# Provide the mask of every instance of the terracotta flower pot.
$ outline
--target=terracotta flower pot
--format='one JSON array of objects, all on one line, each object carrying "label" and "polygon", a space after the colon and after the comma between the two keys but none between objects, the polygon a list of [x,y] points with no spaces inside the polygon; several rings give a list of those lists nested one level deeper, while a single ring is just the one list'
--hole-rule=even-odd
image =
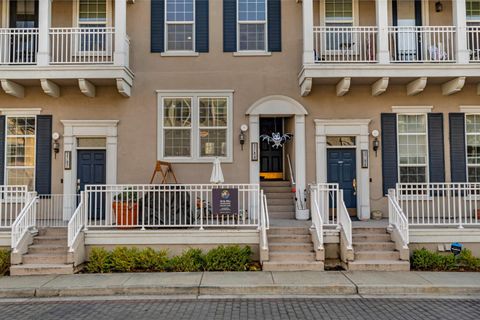
[{"label": "terracotta flower pot", "polygon": [[116,219],[116,224],[118,227],[123,229],[138,225],[138,204],[129,202],[113,202],[112,206],[115,213]]}]

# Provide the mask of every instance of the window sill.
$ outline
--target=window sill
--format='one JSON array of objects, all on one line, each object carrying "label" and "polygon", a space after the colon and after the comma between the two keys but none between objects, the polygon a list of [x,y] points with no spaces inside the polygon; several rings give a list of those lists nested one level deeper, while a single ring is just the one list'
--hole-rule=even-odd
[{"label": "window sill", "polygon": [[234,52],[233,55],[233,56],[238,57],[247,57],[264,56],[270,56],[273,54],[270,52],[262,52],[250,51],[252,52],[246,51],[244,52],[242,51],[238,52]]},{"label": "window sill", "polygon": [[164,52],[160,54],[162,55],[160,56],[165,57],[195,57],[199,56],[199,53],[197,52]]}]

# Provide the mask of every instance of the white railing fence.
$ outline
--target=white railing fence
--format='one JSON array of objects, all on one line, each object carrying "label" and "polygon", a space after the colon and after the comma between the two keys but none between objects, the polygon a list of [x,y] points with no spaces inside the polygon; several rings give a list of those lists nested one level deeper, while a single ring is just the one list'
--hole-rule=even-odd
[{"label": "white railing fence", "polygon": [[269,229],[269,225],[270,227],[268,208],[267,199],[263,192],[263,190],[260,191],[261,203],[261,210],[260,223],[259,227],[261,235],[262,250],[268,250],[268,241],[267,232]]},{"label": "white railing fence", "polygon": [[82,230],[85,226],[86,219],[85,210],[86,209],[85,202],[85,194],[83,191],[80,196],[80,200],[76,209],[75,210],[68,223],[68,235],[67,233],[69,251],[73,251],[73,247],[77,238]]},{"label": "white railing fence", "polygon": [[469,52],[470,62],[480,62],[480,26],[467,26],[467,47]]},{"label": "white railing fence", "polygon": [[8,186],[0,185],[0,228],[9,228],[23,209],[27,202],[27,194],[28,196],[27,186]]},{"label": "white railing fence", "polygon": [[9,64],[13,65],[18,64],[35,64],[37,60],[38,44],[38,28],[0,28],[0,64]]},{"label": "white railing fence", "polygon": [[319,63],[350,63],[355,62],[362,63],[377,62],[376,50],[377,32],[377,27],[371,26],[354,26],[356,27],[340,26],[336,27],[332,26],[315,26],[313,31],[314,37],[315,60]]},{"label": "white railing fence", "polygon": [[[261,199],[260,194],[260,188],[258,184],[203,184],[191,185],[174,184],[170,185],[96,185],[86,186],[85,194],[86,218],[86,228],[93,228],[97,227],[106,228],[112,227],[125,228],[143,228],[184,227],[197,227],[201,229],[208,227],[258,227],[260,222]],[[233,189],[234,196],[238,194],[236,212],[232,214],[221,214],[213,208],[212,194],[214,189]]]},{"label": "white railing fence", "polygon": [[54,194],[50,195],[38,195],[37,214],[37,227],[66,227],[75,210],[79,201],[79,195],[75,194],[73,195]]},{"label": "white railing fence", "polygon": [[319,194],[318,196],[319,191],[317,187],[313,187],[312,189],[311,187],[311,211],[312,223],[312,227],[315,231],[316,236],[319,243],[318,244],[319,248],[317,249],[322,249],[323,247],[324,242],[323,235],[323,226],[324,222],[322,216],[319,204],[318,205]]},{"label": "white railing fence", "polygon": [[352,237],[352,222],[348,211],[345,204],[343,196],[343,190],[340,190],[338,197],[338,222],[345,235],[347,249],[351,249],[352,247],[353,242]]},{"label": "white railing fence", "polygon": [[115,29],[111,27],[84,27],[80,28],[50,28],[51,54],[51,64],[109,64],[113,63],[114,55],[114,47]]},{"label": "white railing fence", "polygon": [[391,26],[389,29],[389,48],[391,56],[391,62],[455,62],[455,44],[456,28],[453,26]]},{"label": "white railing fence", "polygon": [[13,223],[11,229],[11,240],[12,248],[13,252],[18,252],[17,248],[20,243],[30,229],[35,228],[36,224],[36,207],[38,198],[35,192],[30,192],[32,193],[28,193],[26,199],[27,199],[26,204],[18,216]]},{"label": "white railing fence", "polygon": [[340,201],[339,192],[339,185],[335,183],[321,183],[319,184],[315,184],[310,186],[311,194],[311,209],[315,209],[316,206],[318,206],[320,215],[324,225],[337,225],[338,223],[339,199]]},{"label": "white railing fence", "polygon": [[389,225],[397,229],[403,242],[403,246],[407,247],[409,243],[409,224],[408,220],[397,201],[396,193],[395,189],[388,189],[388,205],[389,221]]},{"label": "white railing fence", "polygon": [[480,183],[400,183],[396,185],[396,195],[397,201],[408,219],[410,225],[453,225],[461,227],[465,225],[480,225]]}]

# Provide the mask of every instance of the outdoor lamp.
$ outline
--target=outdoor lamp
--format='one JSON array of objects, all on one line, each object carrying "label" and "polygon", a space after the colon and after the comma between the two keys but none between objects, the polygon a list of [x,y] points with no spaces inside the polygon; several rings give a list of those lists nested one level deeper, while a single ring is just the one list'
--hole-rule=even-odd
[{"label": "outdoor lamp", "polygon": [[436,12],[442,12],[443,10],[443,6],[441,2],[439,1],[435,3],[435,8]]},{"label": "outdoor lamp", "polygon": [[373,138],[374,136],[373,145],[373,149],[375,153],[375,156],[377,156],[377,152],[379,148],[379,139],[378,141],[379,131],[377,130],[373,130],[372,133]]},{"label": "outdoor lamp", "polygon": [[60,137],[60,134],[58,132],[54,132],[52,135],[53,145],[54,156],[56,160],[56,155],[59,153],[60,149],[60,145],[58,141]]},{"label": "outdoor lamp", "polygon": [[245,133],[248,131],[248,126],[245,124],[243,124],[240,128],[240,132],[239,139],[241,147],[242,152],[243,151],[243,147],[245,143],[246,139]]}]

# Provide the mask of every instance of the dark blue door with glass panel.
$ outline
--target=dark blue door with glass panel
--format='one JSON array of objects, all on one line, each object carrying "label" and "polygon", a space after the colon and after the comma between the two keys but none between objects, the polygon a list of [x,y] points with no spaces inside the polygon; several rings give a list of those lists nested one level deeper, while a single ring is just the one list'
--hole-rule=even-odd
[{"label": "dark blue door with glass panel", "polygon": [[[84,191],[86,185],[104,185],[106,182],[106,150],[78,150],[77,157],[77,168],[78,186],[79,192]],[[91,218],[103,219],[105,214],[105,196],[101,189],[98,192],[90,193],[88,199],[91,212]]]},{"label": "dark blue door with glass panel", "polygon": [[347,208],[357,208],[356,185],[356,149],[328,149],[327,154],[327,164],[328,162],[327,179],[328,183],[339,183],[339,188],[343,190],[345,204]]}]

